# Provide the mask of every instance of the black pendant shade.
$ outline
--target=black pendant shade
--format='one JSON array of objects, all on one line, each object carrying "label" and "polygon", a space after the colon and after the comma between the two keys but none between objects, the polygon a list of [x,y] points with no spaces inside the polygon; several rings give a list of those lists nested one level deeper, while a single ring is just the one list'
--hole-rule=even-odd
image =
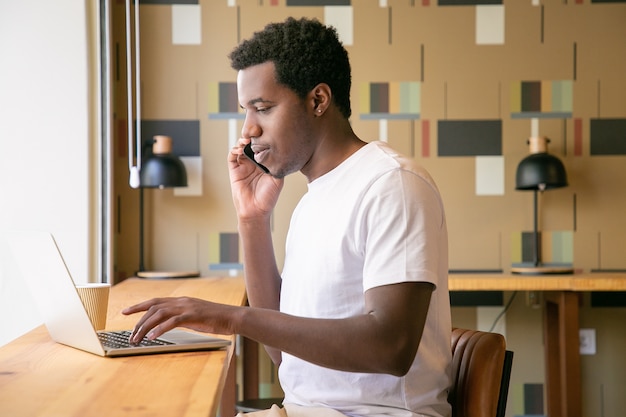
[{"label": "black pendant shade", "polygon": [[140,173],[140,183],[142,188],[156,188],[183,187],[187,186],[187,177],[184,165],[178,157],[170,153],[166,154],[155,154],[143,162]]},{"label": "black pendant shade", "polygon": [[568,185],[566,172],[563,164],[560,159],[546,152],[542,152],[529,155],[522,160],[517,167],[516,178],[516,190],[540,190],[540,191],[563,187]]}]

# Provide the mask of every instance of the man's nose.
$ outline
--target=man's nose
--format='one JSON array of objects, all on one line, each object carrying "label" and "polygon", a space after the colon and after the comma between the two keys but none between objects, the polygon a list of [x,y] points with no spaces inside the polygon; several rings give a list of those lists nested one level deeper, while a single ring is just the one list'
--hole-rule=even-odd
[{"label": "man's nose", "polygon": [[243,138],[252,138],[261,136],[262,131],[260,127],[253,117],[247,114],[243,124],[241,133]]}]

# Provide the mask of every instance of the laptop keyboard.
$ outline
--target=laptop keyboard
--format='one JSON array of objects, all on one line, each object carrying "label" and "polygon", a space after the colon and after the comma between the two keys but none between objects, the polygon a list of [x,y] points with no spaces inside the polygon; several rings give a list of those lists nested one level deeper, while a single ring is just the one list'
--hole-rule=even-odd
[{"label": "laptop keyboard", "polygon": [[131,332],[129,331],[108,331],[104,332],[98,332],[99,339],[103,345],[109,348],[124,348],[142,346],[155,346],[172,345],[174,343],[160,339],[151,340],[145,337],[138,344],[130,344],[129,339]]}]

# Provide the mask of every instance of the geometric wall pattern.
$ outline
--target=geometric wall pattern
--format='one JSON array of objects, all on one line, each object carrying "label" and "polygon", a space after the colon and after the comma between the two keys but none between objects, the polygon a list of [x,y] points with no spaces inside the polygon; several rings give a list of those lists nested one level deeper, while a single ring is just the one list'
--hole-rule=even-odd
[{"label": "geometric wall pattern", "polygon": [[243,267],[240,257],[239,238],[238,233],[233,233],[224,232],[220,233],[211,233],[209,237],[209,270],[241,270]]},{"label": "geometric wall pattern", "polygon": [[286,5],[289,6],[349,6],[352,0],[286,0]]},{"label": "geometric wall pattern", "polygon": [[[575,7],[587,7],[592,12],[600,10],[602,2],[592,1],[594,7],[578,0],[567,5],[542,4],[534,0],[524,5],[505,4],[496,0],[463,0],[417,1],[404,4],[382,0],[366,4],[348,1],[300,0],[266,1],[254,5],[225,0],[219,6],[200,0],[143,0],[141,6],[161,8],[165,5],[199,5],[192,11],[202,17],[202,41],[208,39],[206,22],[207,8],[226,8],[237,12],[230,16],[249,17],[248,11],[253,9],[268,14],[267,21],[285,5],[295,15],[315,14],[320,20],[329,19],[340,24],[340,37],[350,39],[349,54],[362,53],[363,42],[385,48],[385,53],[397,49],[407,48],[405,27],[414,27],[417,38],[408,51],[403,51],[406,61],[417,60],[412,75],[392,78],[408,81],[393,81],[377,75],[374,80],[355,79],[353,91],[358,100],[353,104],[355,121],[379,120],[380,139],[386,140],[383,130],[397,130],[397,124],[411,123],[410,135],[419,156],[429,157],[433,148],[437,158],[458,157],[476,158],[474,196],[506,196],[512,192],[504,176],[511,176],[507,160],[511,158],[507,142],[512,137],[506,132],[512,121],[521,122],[536,123],[540,134],[552,120],[563,121],[560,130],[566,143],[560,147],[576,158],[626,155],[626,108],[619,109],[614,106],[610,117],[579,110],[589,103],[589,93],[583,89],[589,73],[589,65],[599,59],[587,57],[590,51],[583,41],[560,30],[561,37],[570,37],[565,41],[555,36],[553,24],[556,15],[579,14]],[[439,66],[453,56],[437,57],[439,47],[466,41],[469,55],[491,54],[485,62],[495,59],[508,48],[523,41],[532,49],[524,54],[537,54],[537,64],[511,78],[498,74],[498,66],[482,66],[494,72],[494,76],[483,76],[471,68],[481,66],[479,61],[466,61],[461,65],[449,65],[455,70],[440,78],[432,69],[434,64]],[[233,121],[245,118],[236,99],[236,83],[223,77],[223,81],[203,81],[205,96],[198,99],[205,104],[209,120],[230,120],[229,127],[236,126]],[[497,107],[495,112],[476,111],[471,117],[463,117],[463,113],[472,110],[475,103],[485,102],[490,89],[474,90],[475,97],[451,113],[452,105],[457,98],[459,86],[454,84],[450,74],[462,74],[475,71],[465,82],[470,89],[477,79],[493,78],[493,85],[503,86],[494,99],[502,103],[503,115]],[[456,27],[444,28],[450,36],[434,49],[428,30],[419,31],[431,17],[449,14],[448,9],[473,19],[468,11],[475,11],[472,29],[477,36],[463,39],[455,35]],[[210,132],[202,132],[205,121],[195,120],[198,132],[174,138],[175,153],[200,156],[200,144]],[[446,86],[444,103],[432,103],[433,79]],[[519,18],[538,24],[520,31],[511,19],[521,11],[528,13]],[[503,10],[501,27],[480,13],[485,10]],[[364,8],[369,8],[373,26],[364,32],[361,20]],[[519,232],[519,244],[515,244],[515,261],[523,262],[523,232]],[[544,78],[542,64],[553,59],[556,72]],[[166,119],[160,124],[178,129],[184,125],[173,119]],[[418,26],[407,26],[406,14],[422,19]],[[171,13],[172,32],[185,26]],[[496,181],[497,188],[485,191],[482,181]],[[158,123],[159,119],[149,118],[142,136],[148,134],[150,126]],[[593,84],[599,88],[603,73],[593,74]],[[240,35],[242,28],[240,20],[233,20],[233,29]],[[599,102],[612,91],[599,91],[594,96]],[[496,34],[491,46],[483,34]],[[571,253],[559,256],[566,262],[571,262]],[[414,125],[426,113],[429,118]],[[340,19],[350,19],[350,24],[341,24]],[[353,10],[347,14],[339,13],[346,8]],[[554,59],[561,50],[568,53]],[[519,61],[509,68],[522,67]],[[500,160],[480,159],[500,156]],[[457,21],[454,26],[462,26],[465,22]],[[586,96],[574,100],[574,94]],[[437,107],[445,109],[443,117]],[[191,42],[184,48],[195,48]],[[396,68],[388,68],[386,72],[392,73]],[[580,28],[579,24],[570,19],[573,25]],[[364,33],[372,36],[364,40]],[[549,52],[542,56],[542,48]],[[619,50],[612,55],[620,56]]]},{"label": "geometric wall pattern", "polygon": [[[410,123],[411,153],[424,158],[430,157],[433,148],[437,158],[462,157],[475,158],[474,196],[506,196],[512,192],[506,179],[511,173],[506,167],[511,157],[507,142],[512,140],[507,130],[512,122],[527,122],[529,134],[533,123],[541,134],[546,123],[561,121],[561,132],[567,143],[561,148],[576,158],[626,155],[626,107],[605,118],[599,111],[590,117],[589,111],[581,112],[581,104],[589,102],[589,94],[574,101],[574,94],[580,95],[588,72],[589,50],[578,37],[562,43],[550,30],[558,8],[577,14],[575,7],[584,3],[577,0],[572,6],[545,4],[530,0],[532,19],[524,15],[524,22],[541,17],[531,31],[519,31],[510,18],[530,5],[509,5],[497,0],[425,0],[399,4],[383,0],[366,5],[349,1],[300,0],[266,1],[254,6],[231,0],[224,0],[220,6],[237,11],[237,15],[244,17],[249,9],[266,10],[269,15],[285,6],[297,15],[310,13],[337,23],[340,37],[350,39],[349,54],[359,53],[363,34],[377,31],[386,49],[403,48],[405,34],[397,29],[407,25],[403,15],[409,13],[416,17],[444,15],[451,9],[468,16],[467,11],[475,11],[474,31],[477,37],[467,39],[471,54],[492,54],[491,59],[523,39],[530,45],[532,53],[557,46],[569,53],[563,58],[554,58],[554,65],[564,65],[555,73],[542,79],[543,70],[521,72],[526,76],[515,76],[512,81],[498,74],[493,77],[493,85],[502,85],[494,100],[503,103],[502,112],[477,112],[471,117],[457,117],[487,99],[488,89],[474,90],[475,97],[451,113],[459,90],[449,79],[451,73],[436,81],[444,85],[445,101],[432,106],[433,79],[438,75],[430,69],[446,61],[436,55],[440,47],[432,48],[426,31],[418,32],[429,17],[416,26],[418,38],[406,57],[407,61],[417,59],[412,76],[396,77],[407,81],[391,81],[379,76],[374,80],[354,79],[353,91],[359,102],[353,102],[354,118],[362,121],[375,120],[379,122],[379,139],[387,140],[386,130],[397,130],[398,124]],[[205,95],[198,100],[205,103],[209,120],[229,120],[229,130],[245,117],[237,102],[236,83],[223,77],[223,81],[203,81]],[[175,152],[200,155],[200,144],[209,133],[199,131],[175,140]],[[146,0],[141,5],[200,5],[194,12],[205,16],[208,3],[204,1]],[[511,262],[527,262],[523,236],[529,235],[520,231],[511,251]],[[550,252],[563,262],[573,262],[573,246],[573,239],[564,239],[562,247]],[[364,32],[359,19],[364,15],[353,10],[370,7],[375,26]],[[484,10],[502,10],[502,21],[494,26],[494,19],[485,19]],[[467,61],[455,70],[460,75],[480,66],[478,62]],[[465,41],[454,36],[455,28],[445,28],[451,37],[441,40],[444,44]],[[185,27],[172,12],[172,32]],[[162,126],[181,127],[175,119],[163,120]],[[482,76],[474,71],[474,75],[466,80],[467,88]],[[552,59],[551,55],[537,56],[537,66]],[[609,93],[599,91],[594,97],[599,101]],[[149,127],[159,121],[151,118],[143,124]],[[195,120],[198,129],[205,129],[203,121]],[[238,22],[233,28],[239,34],[243,28]],[[486,39],[485,34],[496,34],[491,43]],[[563,230],[563,236],[573,236],[573,231]],[[378,40],[373,36],[365,42],[375,44]],[[346,7],[353,11],[347,14],[341,13]],[[428,118],[414,125],[426,113]],[[496,75],[499,67],[489,67]],[[229,133],[229,141],[239,133]],[[443,118],[436,106],[444,109]],[[350,20],[350,24],[342,24],[340,20]],[[600,86],[599,78],[592,82]],[[395,132],[391,140],[398,137]]]},{"label": "geometric wall pattern", "polygon": [[501,4],[504,2],[501,0],[437,0],[437,4],[440,6],[461,6],[482,5],[492,5]]},{"label": "geometric wall pattern", "polygon": [[523,392],[524,416],[540,416],[544,414],[543,384],[534,384],[528,383],[523,385]]},{"label": "geometric wall pattern", "polygon": [[[539,246],[542,264],[553,265],[573,266],[574,233],[571,231],[539,231]],[[511,240],[511,260],[514,265],[531,264],[534,259],[534,234],[530,230],[518,233],[513,233]]]},{"label": "geometric wall pattern", "polygon": [[569,80],[563,81],[524,81],[511,83],[511,118],[568,118],[572,116],[573,102],[573,82]]},{"label": "geometric wall pattern", "polygon": [[419,82],[379,82],[377,83],[364,83],[359,88],[361,119],[383,119],[406,120],[419,119],[420,115],[420,89],[421,87]]},{"label": "geometric wall pattern", "polygon": [[178,156],[200,156],[200,124],[199,120],[144,120],[141,121],[141,129],[142,143],[145,143],[156,135],[165,135],[172,137],[172,153]]},{"label": "geometric wall pattern", "polygon": [[238,101],[236,82],[213,82],[208,84],[208,101],[209,119],[242,119],[246,116],[241,111]]},{"label": "geometric wall pattern", "polygon": [[502,155],[502,124],[501,120],[440,120],[438,123],[438,156],[442,157],[451,156],[471,156]]},{"label": "geometric wall pattern", "polygon": [[199,0],[139,0],[139,3],[143,5],[180,5],[199,4]]},{"label": "geometric wall pattern", "polygon": [[590,154],[594,156],[619,155],[626,155],[626,118],[592,118],[590,121]]}]

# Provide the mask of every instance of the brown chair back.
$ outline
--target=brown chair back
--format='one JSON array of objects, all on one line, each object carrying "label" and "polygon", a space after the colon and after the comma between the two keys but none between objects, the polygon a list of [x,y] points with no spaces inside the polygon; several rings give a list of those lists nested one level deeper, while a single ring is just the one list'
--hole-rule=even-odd
[{"label": "brown chair back", "polygon": [[513,353],[506,350],[505,338],[501,334],[456,328],[452,330],[452,386],[448,396],[448,400],[452,406],[452,417],[496,417],[504,414],[510,376],[510,372]]}]

